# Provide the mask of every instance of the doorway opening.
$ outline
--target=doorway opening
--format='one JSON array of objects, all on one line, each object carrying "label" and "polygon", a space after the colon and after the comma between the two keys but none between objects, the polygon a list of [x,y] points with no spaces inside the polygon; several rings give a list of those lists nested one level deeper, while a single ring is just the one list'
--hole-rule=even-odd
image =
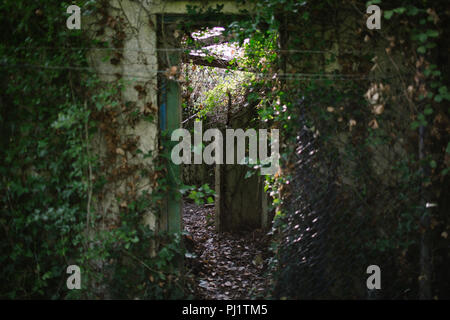
[{"label": "doorway opening", "polygon": [[[208,299],[244,299],[260,295],[262,297],[268,281],[264,275],[266,264],[268,238],[265,234],[267,225],[267,200],[263,189],[264,177],[257,174],[252,165],[234,164],[216,164],[196,163],[192,162],[179,166],[179,173],[183,184],[181,210],[182,222],[187,248],[192,254],[186,258],[186,265],[197,274],[197,296]],[[196,148],[194,141],[194,128],[201,123],[202,133],[209,129],[218,129],[225,136],[225,129],[240,129],[257,128],[262,125],[258,122],[257,103],[258,90],[248,85],[255,75],[245,67],[244,47],[246,43],[238,45],[224,27],[213,25],[192,30],[181,35],[174,31],[175,38],[179,38],[178,56],[179,62],[177,68],[169,67],[169,78],[173,70],[173,79],[179,87],[179,109],[180,127],[189,131],[192,138],[192,160],[196,154],[201,153],[208,144],[203,141],[201,148]],[[250,149],[246,146],[246,155]]]}]

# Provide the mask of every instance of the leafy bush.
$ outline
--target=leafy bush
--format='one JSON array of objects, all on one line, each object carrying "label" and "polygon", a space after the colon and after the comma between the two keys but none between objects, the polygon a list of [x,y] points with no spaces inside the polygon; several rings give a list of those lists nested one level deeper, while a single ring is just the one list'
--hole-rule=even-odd
[{"label": "leafy bush", "polygon": [[[0,226],[1,230],[0,263],[1,298],[53,298],[102,298],[106,292],[113,297],[128,298],[176,298],[187,297],[180,270],[184,250],[179,235],[154,235],[142,224],[143,214],[161,198],[167,190],[161,180],[153,195],[144,195],[129,205],[122,213],[121,223],[117,228],[100,229],[96,223],[98,216],[90,207],[92,199],[105,182],[90,142],[99,125],[96,117],[107,105],[115,108],[121,88],[120,83],[109,85],[101,82],[89,71],[85,49],[100,45],[87,39],[82,31],[67,30],[65,13],[69,3],[56,0],[32,3],[24,0],[0,2],[0,11],[3,39],[0,45],[1,92],[0,107],[0,180]],[[82,290],[68,291],[66,287],[66,267],[73,264],[81,267]],[[97,10],[103,1],[78,1],[84,13]]]}]

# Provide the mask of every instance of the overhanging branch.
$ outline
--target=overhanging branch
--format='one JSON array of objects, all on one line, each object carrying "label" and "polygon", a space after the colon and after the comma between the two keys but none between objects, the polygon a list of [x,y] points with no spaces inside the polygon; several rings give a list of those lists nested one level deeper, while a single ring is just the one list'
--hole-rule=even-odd
[{"label": "overhanging branch", "polygon": [[[204,56],[195,55],[191,54],[184,54],[182,58],[183,62],[188,63],[192,63],[196,65],[200,65],[218,68],[238,67],[237,66],[237,64],[233,61],[230,65],[230,61],[228,60],[217,58],[211,59]],[[242,69],[238,68],[236,69],[240,70]]]}]

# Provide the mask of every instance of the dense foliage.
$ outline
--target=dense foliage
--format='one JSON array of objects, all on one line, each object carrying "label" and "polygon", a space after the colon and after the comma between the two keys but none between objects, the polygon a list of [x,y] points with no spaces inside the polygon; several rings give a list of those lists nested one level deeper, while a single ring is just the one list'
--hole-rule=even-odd
[{"label": "dense foliage", "polygon": [[[381,295],[387,298],[415,298],[432,294],[426,288],[432,281],[437,297],[448,297],[448,288],[440,282],[448,277],[444,262],[450,257],[441,249],[448,244],[448,203],[445,191],[448,187],[448,109],[445,103],[448,98],[448,62],[440,52],[449,51],[444,39],[448,33],[448,11],[442,10],[444,2],[431,4],[425,1],[403,2],[386,2],[317,1],[313,2],[274,0],[256,1],[257,9],[253,19],[234,25],[241,38],[250,37],[248,54],[262,74],[280,75],[258,83],[271,89],[261,100],[259,113],[261,118],[282,130],[285,148],[282,152],[283,170],[277,177],[268,179],[267,189],[271,191],[276,216],[274,230],[276,236],[274,264],[277,279],[274,294],[279,297],[299,298],[338,297],[362,297],[366,296],[363,280],[366,267],[371,264],[380,264],[387,287]],[[371,3],[380,5],[383,11],[381,31],[368,31],[365,25],[365,7]],[[273,55],[268,44],[270,40],[277,45],[279,54]],[[427,201],[436,201],[438,209],[425,209]]]},{"label": "dense foliage", "polygon": [[[2,40],[0,46],[1,89],[0,112],[1,144],[0,166],[1,178],[0,218],[1,230],[0,260],[1,298],[101,298],[107,292],[117,298],[179,298],[185,296],[185,289],[178,284],[181,277],[180,262],[185,249],[180,244],[181,236],[156,236],[142,224],[142,212],[155,205],[168,193],[165,177],[161,178],[153,196],[143,195],[128,205],[121,215],[121,224],[117,229],[99,229],[101,218],[91,207],[96,193],[101,189],[107,178],[102,176],[96,155],[91,145],[91,140],[104,116],[104,106],[116,107],[119,103],[120,81],[112,85],[103,84],[88,67],[86,55],[87,48],[100,45],[88,39],[85,33],[75,30],[67,31],[66,24],[68,2],[51,1],[32,3],[28,1],[3,1],[0,5]],[[68,291],[66,287],[66,267],[73,264],[80,265],[82,274],[82,290]],[[92,14],[105,4],[100,1],[78,1],[78,5],[83,7],[83,14]],[[155,171],[163,170],[166,165],[155,163]],[[157,251],[150,257],[151,250]]]},{"label": "dense foliage", "polygon": [[[450,146],[448,139],[449,64],[447,55],[449,14],[445,1],[369,1],[383,8],[382,31],[367,31],[365,27],[365,1],[336,1],[255,0],[256,11],[231,23],[228,29],[245,49],[245,57],[231,68],[250,69],[256,76],[247,78],[248,99],[257,107],[259,121],[282,132],[282,169],[276,176],[267,177],[266,188],[272,199],[274,245],[269,274],[276,276],[270,298],[365,298],[365,268],[372,263],[381,265],[387,289],[383,293],[385,298],[430,298],[431,288],[433,296],[449,298],[448,245],[450,228],[448,195]],[[110,85],[100,82],[88,66],[85,47],[99,46],[79,31],[66,31],[64,13],[69,3],[54,0],[36,4],[21,0],[0,3],[1,28],[0,59],[0,180],[0,274],[2,298],[103,298],[106,292],[115,298],[186,298],[190,283],[183,276],[181,260],[185,252],[179,235],[155,235],[141,223],[147,207],[160,210],[162,201],[172,189],[169,185],[167,167],[169,145],[161,134],[161,154],[155,161],[154,176],[158,178],[152,193],[140,195],[121,208],[120,224],[110,228],[97,228],[102,219],[91,208],[93,198],[109,178],[103,175],[90,141],[108,113],[105,107],[118,108],[121,80]],[[231,90],[238,90],[238,82],[219,85],[204,96],[205,114]],[[83,274],[83,291],[66,291],[66,267],[72,264],[81,265]],[[198,203],[212,202],[213,191],[207,186],[196,187],[178,186]],[[91,14],[106,5],[104,1],[78,1],[85,14]],[[218,17],[219,8],[201,14],[202,20]]]},{"label": "dense foliage", "polygon": [[[65,46],[83,47],[79,32],[68,33],[64,30],[65,16],[60,13],[68,4],[58,1],[50,2],[44,7],[24,1],[3,1],[0,7],[1,24],[3,40],[0,45],[2,94],[1,109],[1,206],[2,242],[0,251],[2,288],[1,296],[11,298],[62,297],[64,266],[80,257],[80,249],[86,216],[86,205],[88,186],[86,175],[87,162],[91,161],[86,153],[85,128],[89,114],[84,105],[80,94],[87,89],[81,87],[77,71],[64,71],[65,66],[85,66],[84,50],[70,51],[64,50]],[[45,68],[50,65],[62,68]]]}]

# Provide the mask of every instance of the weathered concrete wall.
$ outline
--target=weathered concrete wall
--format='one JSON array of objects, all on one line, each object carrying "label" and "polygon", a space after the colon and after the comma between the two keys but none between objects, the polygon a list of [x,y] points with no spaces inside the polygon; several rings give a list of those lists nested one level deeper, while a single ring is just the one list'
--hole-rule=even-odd
[{"label": "weathered concrete wall", "polygon": [[[158,82],[164,75],[164,71],[178,64],[177,58],[166,51],[160,52],[157,48],[177,48],[176,23],[164,24],[164,30],[158,30],[158,20],[171,15],[181,15],[187,13],[186,5],[195,6],[199,8],[216,8],[216,4],[223,4],[222,12],[226,14],[235,14],[244,9],[249,9],[248,5],[240,5],[233,1],[152,1],[113,0],[103,2],[101,9],[96,15],[88,17],[82,22],[92,38],[106,43],[109,49],[92,49],[89,54],[90,64],[96,71],[101,81],[114,87],[124,86],[112,99],[113,103],[102,106],[102,110],[95,115],[99,123],[99,129],[91,144],[102,165],[99,172],[93,173],[96,178],[104,177],[106,181],[101,191],[93,196],[92,210],[101,216],[103,228],[115,228],[119,223],[119,212],[127,210],[129,203],[145,193],[151,194],[155,181],[153,172],[155,159],[159,151],[159,111],[161,102],[158,96]],[[158,230],[158,225],[168,225],[167,221],[159,221],[153,211],[148,207],[144,223],[154,230]],[[173,126],[176,120],[174,115],[167,114],[167,121]]]},{"label": "weathered concrete wall", "polygon": [[[406,114],[410,113],[409,106],[390,99],[404,87],[401,78],[396,76],[409,72],[402,66],[405,57],[391,46],[389,39],[380,39],[376,33],[389,32],[384,25],[382,31],[375,30],[370,31],[365,27],[366,15],[347,8],[335,12],[329,11],[329,19],[308,23],[307,29],[301,25],[295,25],[293,21],[289,21],[287,27],[289,31],[285,36],[283,45],[285,49],[315,51],[301,55],[302,59],[297,55],[290,53],[285,54],[286,64],[286,72],[308,74],[329,74],[333,89],[344,92],[349,91],[349,84],[353,84],[353,91],[361,90],[361,96],[355,96],[351,102],[344,100],[338,105],[333,101],[328,105],[321,105],[323,112],[318,112],[316,106],[307,109],[309,119],[315,121],[314,133],[320,135],[334,127],[334,133],[323,145],[328,151],[335,150],[338,158],[334,162],[339,164],[337,168],[338,183],[353,188],[357,184],[355,180],[357,174],[355,158],[349,157],[349,150],[352,146],[357,148],[367,143],[367,155],[370,171],[386,186],[394,183],[392,168],[392,162],[399,158],[406,157],[409,152],[407,144],[407,124],[404,120]],[[360,138],[367,134],[367,128],[393,136],[397,140],[392,145],[369,143]],[[295,34],[310,34],[310,40],[297,43]],[[323,80],[311,81],[318,87],[323,86]],[[376,56],[378,60],[372,61],[366,57]],[[329,119],[324,119],[323,113],[328,113]],[[305,85],[309,81],[305,79],[300,83]],[[383,121],[384,129],[379,126]],[[388,123],[392,128],[385,128]]]},{"label": "weathered concrete wall", "polygon": [[[367,30],[365,15],[342,3],[328,3],[316,17],[321,16],[320,21],[308,21],[302,24],[288,18],[284,47],[291,52],[313,50],[314,54],[287,54],[287,71],[292,73],[328,75],[315,80],[305,78],[297,82],[286,83],[286,92],[297,92],[306,96],[305,103],[294,101],[300,118],[308,121],[302,122],[297,144],[302,150],[298,151],[299,157],[291,156],[295,180],[290,187],[283,189],[282,210],[290,211],[293,225],[299,226],[299,254],[304,255],[317,270],[325,270],[316,280],[334,273],[336,280],[330,289],[331,296],[342,296],[344,286],[341,281],[352,288],[352,296],[364,296],[366,289],[354,274],[358,274],[360,266],[337,262],[336,255],[346,262],[354,256],[352,245],[367,241],[363,234],[372,234],[376,237],[385,238],[389,233],[396,234],[396,223],[402,219],[400,214],[409,204],[397,195],[402,192],[399,171],[395,172],[396,162],[416,153],[408,139],[408,126],[412,115],[404,96],[406,87],[402,82],[406,73],[402,66],[409,61],[402,50],[395,50],[400,43],[383,37],[389,33],[388,27],[382,24],[382,30]],[[298,41],[299,35],[304,35],[308,40]],[[285,169],[286,174],[292,173],[288,164]],[[312,291],[305,281],[305,292]],[[360,251],[362,262],[366,252]],[[309,143],[314,150],[306,148]]]},{"label": "weathered concrete wall", "polygon": [[201,186],[206,183],[211,187],[214,185],[214,166],[205,164],[192,164],[190,165],[183,165],[183,180],[184,184],[189,185]]},{"label": "weathered concrete wall", "polygon": [[[156,16],[148,13],[138,2],[127,1],[110,1],[107,6],[104,6],[98,15],[89,17],[84,24],[90,26],[90,33],[94,39],[106,42],[112,50],[92,49],[89,56],[91,65],[97,72],[100,80],[115,87],[124,86],[112,100],[116,103],[104,106],[98,117],[101,126],[93,142],[93,149],[103,165],[102,170],[94,175],[104,175],[107,181],[102,190],[95,198],[94,209],[103,217],[105,226],[111,228],[118,224],[117,216],[120,210],[125,210],[130,202],[145,192],[151,193],[152,189],[151,175],[141,175],[141,169],[151,173],[154,158],[158,151],[157,77]],[[145,222],[152,230],[158,226],[154,213],[149,211],[145,215]],[[143,157],[150,153],[151,157]],[[150,116],[153,121],[148,121]]]},{"label": "weathered concrete wall", "polygon": [[253,4],[231,0],[212,0],[204,1],[194,0],[192,1],[166,0],[161,1],[155,0],[151,1],[145,1],[148,11],[157,14],[187,14],[186,6],[197,6],[197,7],[205,10],[209,8],[216,9],[218,5],[222,7],[221,13],[226,14],[239,14],[246,10],[250,12],[253,8],[254,4]]},{"label": "weathered concrete wall", "polygon": [[[253,230],[261,227],[268,228],[267,205],[267,196],[263,189],[264,181],[264,177],[260,176],[256,172],[250,177],[245,176],[251,169],[245,165],[231,164],[218,165],[196,164],[190,164],[188,165],[183,165],[183,182],[186,184],[199,186],[206,183],[211,187],[215,187],[216,197],[215,207],[216,227],[218,231],[230,231]],[[249,126],[251,121],[256,115],[255,110],[244,106],[241,110],[231,116],[230,128],[245,130]],[[207,128],[216,128],[220,129],[224,138],[226,137],[224,124],[219,122],[213,123],[208,123],[204,130]],[[235,150],[234,153],[237,154],[237,144],[234,145]]]},{"label": "weathered concrete wall", "polygon": [[220,231],[247,231],[267,227],[267,222],[264,220],[267,219],[267,208],[263,203],[268,201],[263,190],[263,177],[256,174],[248,178],[244,177],[249,170],[246,166],[240,165],[218,165],[218,170],[216,170],[216,193],[220,196],[216,202],[216,228]]},{"label": "weathered concrete wall", "polygon": [[[252,230],[260,228],[266,229],[268,227],[267,204],[268,199],[264,189],[264,177],[255,173],[251,176],[246,178],[246,175],[251,169],[244,165],[235,164],[231,165],[216,165],[215,176],[216,181],[215,186],[217,196],[215,222],[217,230],[222,232],[227,231],[235,231]],[[245,130],[250,127],[251,121],[256,116],[255,109],[248,107],[242,109],[231,117],[230,127],[234,129],[241,129]],[[235,149],[234,154],[237,154],[237,143],[233,144]],[[222,129],[222,136],[226,137],[225,130]]]}]

